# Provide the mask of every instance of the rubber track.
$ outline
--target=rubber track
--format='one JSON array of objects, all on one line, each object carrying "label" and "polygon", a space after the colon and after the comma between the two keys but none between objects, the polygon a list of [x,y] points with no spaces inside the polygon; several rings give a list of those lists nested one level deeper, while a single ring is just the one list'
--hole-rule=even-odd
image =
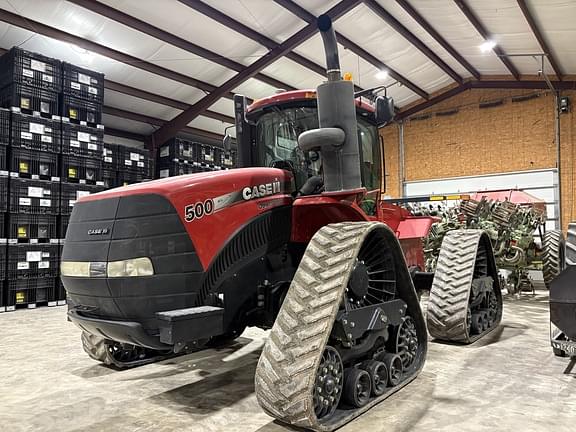
[{"label": "rubber track", "polygon": [[542,257],[543,263],[542,269],[544,282],[548,290],[552,280],[562,271],[563,265],[561,262],[560,250],[564,245],[564,239],[562,231],[558,230],[547,230],[544,235],[543,253]]},{"label": "rubber track", "polygon": [[[451,231],[444,237],[428,302],[427,313],[427,324],[430,335],[435,338],[447,341],[466,343],[472,343],[499,326],[501,318],[501,294],[497,293],[500,311],[494,325],[482,333],[470,337],[467,332],[466,317],[474,273],[477,253],[483,232],[479,230],[468,229]],[[500,289],[496,279],[493,286],[496,291]],[[491,248],[486,252],[490,255],[492,251]]]},{"label": "rubber track", "polygon": [[576,265],[576,221],[569,224],[567,233],[566,244],[566,265]]},{"label": "rubber track", "polygon": [[81,337],[82,344],[84,350],[91,358],[108,366],[113,366],[119,369],[127,369],[167,359],[179,355],[174,353],[149,357],[143,359],[130,362],[119,362],[109,353],[105,338],[100,337],[83,331]]},{"label": "rubber track", "polygon": [[[255,390],[260,405],[271,416],[285,423],[319,431],[329,431],[338,428],[393,393],[392,392],[345,416],[323,424],[315,416],[312,398],[316,372],[328,339],[355,261],[365,237],[375,228],[391,230],[383,224],[376,222],[351,222],[326,225],[313,236],[302,259],[258,363],[255,378]],[[407,378],[397,389],[411,381]]]}]

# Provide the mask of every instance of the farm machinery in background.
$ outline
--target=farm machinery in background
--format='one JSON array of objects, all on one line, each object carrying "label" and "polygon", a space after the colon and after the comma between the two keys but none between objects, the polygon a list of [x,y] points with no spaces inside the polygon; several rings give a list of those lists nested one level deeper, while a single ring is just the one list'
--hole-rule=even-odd
[{"label": "farm machinery in background", "polygon": [[517,190],[479,192],[471,195],[452,195],[447,198],[459,199],[459,204],[451,207],[434,204],[408,204],[414,214],[428,214],[439,219],[432,225],[429,235],[424,239],[425,265],[426,271],[434,271],[443,240],[448,232],[463,229],[480,229],[487,233],[491,239],[497,264],[499,269],[508,270],[508,275],[502,279],[502,286],[507,288],[510,293],[518,293],[522,291],[535,291],[527,270],[542,270],[544,281],[547,287],[564,266],[564,238],[561,230],[545,230],[546,216],[546,207],[543,201],[525,192]]},{"label": "farm machinery in background", "polygon": [[240,169],[175,177],[110,190],[82,198],[74,205],[62,255],[61,276],[69,298],[69,319],[82,329],[84,349],[96,360],[120,367],[140,365],[169,355],[198,349],[238,337],[247,325],[271,330],[256,369],[255,388],[258,401],[266,412],[285,423],[321,431],[335,430],[414,380],[422,369],[427,354],[427,329],[414,286],[429,288],[428,331],[436,338],[470,344],[497,327],[502,317],[502,297],[490,239],[482,230],[456,230],[446,234],[434,273],[424,271],[423,241],[435,218],[414,216],[404,209],[383,202],[380,197],[384,176],[378,128],[394,116],[392,100],[379,96],[372,107],[354,96],[354,84],[341,78],[335,34],[329,16],[322,16],[317,21],[326,50],[327,80],[314,91],[285,92],[246,106],[243,96],[234,97]]}]

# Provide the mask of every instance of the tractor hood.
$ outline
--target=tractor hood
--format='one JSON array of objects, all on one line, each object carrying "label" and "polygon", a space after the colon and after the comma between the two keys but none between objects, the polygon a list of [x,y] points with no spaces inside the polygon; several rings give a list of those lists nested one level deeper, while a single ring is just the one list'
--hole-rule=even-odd
[{"label": "tractor hood", "polygon": [[[132,209],[127,211],[130,217],[149,212],[155,213],[150,207],[162,207],[159,201],[161,197],[170,204],[173,212],[177,214],[192,242],[204,269],[208,267],[212,259],[234,232],[253,218],[266,211],[278,206],[291,204],[294,188],[292,174],[284,170],[272,168],[244,168],[218,172],[197,173],[130,185],[83,197],[78,200],[73,211],[70,223],[76,223],[87,217],[100,207],[118,201],[118,207],[114,215],[108,213],[107,218],[114,216],[128,204]],[[91,230],[107,229],[96,225]]]}]

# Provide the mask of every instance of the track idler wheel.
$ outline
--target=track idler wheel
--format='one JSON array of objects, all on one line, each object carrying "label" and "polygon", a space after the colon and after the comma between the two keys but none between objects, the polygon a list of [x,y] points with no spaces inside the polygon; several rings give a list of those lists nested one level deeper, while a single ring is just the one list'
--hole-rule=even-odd
[{"label": "track idler wheel", "polygon": [[337,350],[330,346],[326,346],[317,373],[316,380],[316,384],[313,397],[314,408],[317,418],[321,418],[327,416],[331,416],[337,408],[342,394],[343,380],[343,366],[341,358]]},{"label": "track idler wheel", "polygon": [[346,370],[346,375],[343,393],[344,401],[348,404],[357,408],[363,407],[370,399],[372,388],[372,380],[370,374],[365,370],[354,367]]},{"label": "track idler wheel", "polygon": [[363,363],[361,367],[364,370],[370,375],[372,383],[372,393],[374,396],[378,396],[382,395],[385,391],[387,387],[388,381],[388,369],[384,363],[376,360],[370,360]]},{"label": "track idler wheel", "polygon": [[394,354],[388,353],[384,358],[384,364],[386,365],[388,372],[388,381],[391,386],[396,386],[402,381],[403,371],[404,370],[402,358],[400,354]]}]

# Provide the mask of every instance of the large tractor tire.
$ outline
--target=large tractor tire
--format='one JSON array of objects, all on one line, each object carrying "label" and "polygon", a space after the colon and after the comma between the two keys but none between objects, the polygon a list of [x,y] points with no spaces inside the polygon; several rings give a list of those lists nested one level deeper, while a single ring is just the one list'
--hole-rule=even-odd
[{"label": "large tractor tire", "polygon": [[427,313],[427,324],[431,336],[440,340],[463,343],[472,343],[487,334],[498,326],[502,317],[502,297],[499,278],[489,237],[482,230],[459,230],[448,232],[443,241],[428,302]]},{"label": "large tractor tire", "polygon": [[93,359],[107,366],[111,366],[120,369],[124,369],[143,365],[166,359],[174,355],[171,351],[158,351],[133,345],[110,341],[98,336],[83,331],[81,337],[82,345],[85,352]]},{"label": "large tractor tire", "polygon": [[543,265],[542,269],[544,281],[547,289],[549,289],[551,281],[564,269],[566,263],[565,258],[565,241],[564,236],[561,230],[549,230],[544,233],[543,250]]},{"label": "large tractor tire", "polygon": [[566,256],[566,265],[576,265],[576,221],[569,224],[567,233],[566,244],[566,250],[565,248]]},{"label": "large tractor tire", "polygon": [[417,297],[399,244],[394,234],[386,225],[376,222],[348,222],[328,225],[320,229],[312,238],[301,261],[259,360],[255,377],[255,391],[260,405],[268,414],[285,423],[317,431],[331,431],[340,427],[397,391],[417,377],[424,363],[426,352],[427,334]]}]

